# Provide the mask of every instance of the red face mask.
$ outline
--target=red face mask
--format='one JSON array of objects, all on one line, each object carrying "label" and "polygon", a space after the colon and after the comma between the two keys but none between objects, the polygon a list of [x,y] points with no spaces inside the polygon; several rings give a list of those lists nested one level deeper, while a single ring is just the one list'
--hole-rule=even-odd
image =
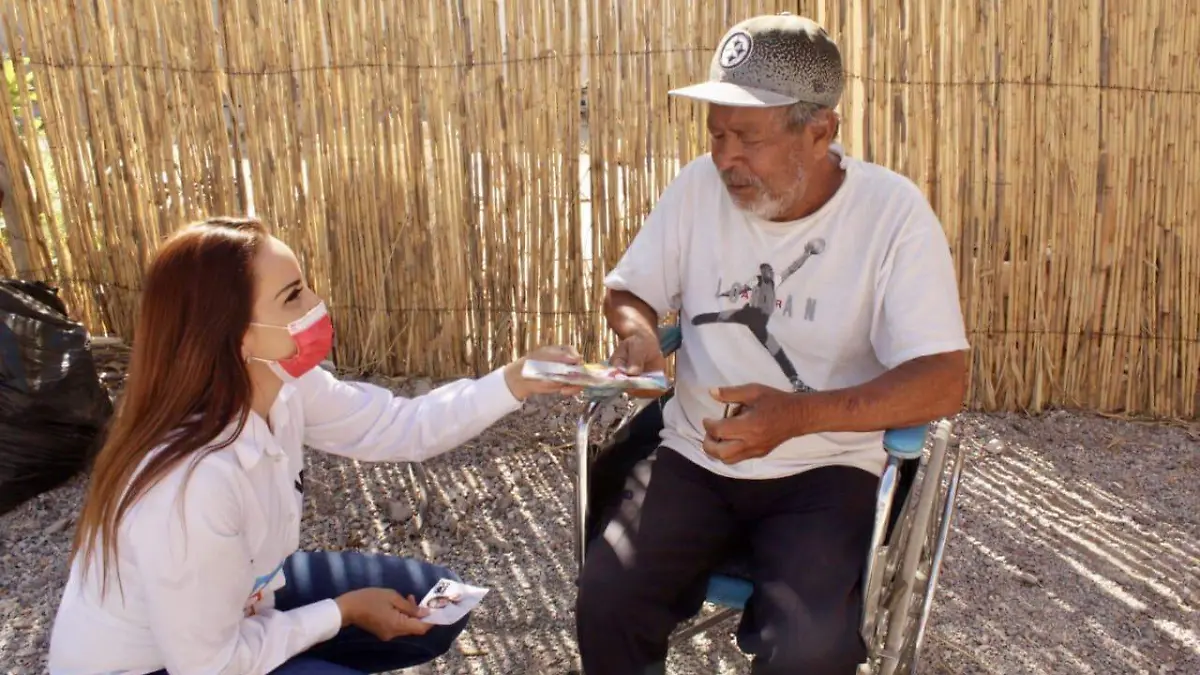
[{"label": "red face mask", "polygon": [[[265,359],[255,359],[265,362],[284,381],[296,380],[317,366],[325,359],[332,347],[333,337],[333,326],[324,302],[317,305],[303,317],[290,323],[286,327],[296,346],[296,352],[293,356],[277,361]],[[252,325],[276,328],[284,327],[265,324],[252,323]]]}]

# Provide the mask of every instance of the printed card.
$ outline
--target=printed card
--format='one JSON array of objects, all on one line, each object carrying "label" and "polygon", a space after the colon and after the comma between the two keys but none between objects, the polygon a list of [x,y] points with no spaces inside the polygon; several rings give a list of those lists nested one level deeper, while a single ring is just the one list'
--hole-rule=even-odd
[{"label": "printed card", "polygon": [[460,620],[479,604],[490,589],[476,587],[442,578],[418,605],[430,610],[430,614],[421,620],[435,625],[450,625]]}]

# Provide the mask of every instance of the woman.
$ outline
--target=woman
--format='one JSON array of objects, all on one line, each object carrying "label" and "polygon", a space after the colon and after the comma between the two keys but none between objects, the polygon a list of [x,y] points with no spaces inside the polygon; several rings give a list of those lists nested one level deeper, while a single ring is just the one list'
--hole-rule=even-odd
[{"label": "woman", "polygon": [[[48,667],[53,674],[117,673],[344,674],[398,669],[428,661],[444,653],[466,625],[430,626],[415,604],[442,578],[458,579],[449,571],[415,560],[347,552],[297,553],[303,488],[303,445],[364,461],[422,461],[467,442],[536,393],[572,394],[577,390],[521,378],[522,359],[477,380],[460,380],[413,399],[397,397],[376,385],[343,383],[318,366],[330,351],[334,331],[323,303],[306,285],[294,253],[253,219],[212,219],[182,229],[164,245],[147,272],[127,389],[117,419],[95,463],[74,541],[72,568],[52,632]],[[530,357],[572,363],[579,359],[571,348],[542,348]]]}]

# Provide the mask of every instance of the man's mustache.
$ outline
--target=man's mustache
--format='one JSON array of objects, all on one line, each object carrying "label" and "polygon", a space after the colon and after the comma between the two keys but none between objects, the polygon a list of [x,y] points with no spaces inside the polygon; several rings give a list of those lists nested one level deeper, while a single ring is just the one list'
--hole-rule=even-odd
[{"label": "man's mustache", "polygon": [[762,183],[757,177],[752,174],[741,172],[734,169],[728,169],[720,172],[721,179],[727,187],[733,187],[737,188],[744,187],[762,187]]}]

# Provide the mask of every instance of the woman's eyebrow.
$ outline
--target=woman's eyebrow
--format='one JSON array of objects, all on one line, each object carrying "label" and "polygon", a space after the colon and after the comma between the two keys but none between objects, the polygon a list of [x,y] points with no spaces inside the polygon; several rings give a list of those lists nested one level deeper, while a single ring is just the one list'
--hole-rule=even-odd
[{"label": "woman's eyebrow", "polygon": [[298,288],[302,282],[299,280],[295,280],[286,285],[276,294],[276,298],[288,291],[294,288]]}]

